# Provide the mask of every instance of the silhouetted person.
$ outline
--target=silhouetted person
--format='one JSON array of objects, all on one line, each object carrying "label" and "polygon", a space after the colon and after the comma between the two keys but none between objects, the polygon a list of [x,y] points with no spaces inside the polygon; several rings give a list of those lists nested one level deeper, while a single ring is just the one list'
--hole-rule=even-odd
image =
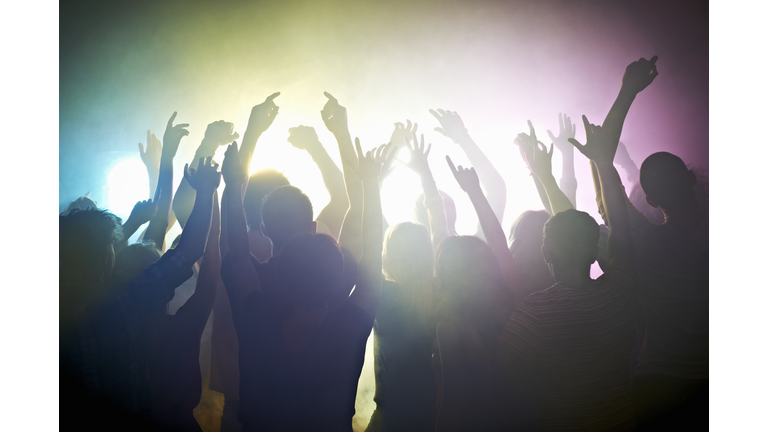
[{"label": "silhouetted person", "polygon": [[590,279],[590,266],[598,256],[599,225],[588,214],[571,209],[554,214],[545,225],[542,252],[555,280],[555,285],[543,291],[532,294],[511,315],[499,339],[501,343],[496,363],[508,369],[507,381],[510,386],[527,376],[532,378],[537,430],[633,430],[635,426],[631,403],[629,361],[634,334],[636,271],[632,239],[618,175],[612,163],[618,139],[598,127],[588,124],[585,117],[587,144],[578,148],[583,154],[596,162],[611,226],[609,238],[609,264],[603,276],[595,280]]},{"label": "silhouetted person", "polygon": [[435,404],[437,390],[431,362],[432,358],[431,344],[435,337],[436,323],[434,313],[436,296],[434,284],[434,263],[432,243],[427,229],[422,225],[409,222],[403,222],[390,228],[384,241],[383,270],[386,280],[382,286],[382,294],[374,326],[375,396],[376,408],[372,415],[366,431],[412,431],[433,430],[436,415]]},{"label": "silhouetted person", "polygon": [[346,302],[333,308],[328,307],[339,294],[343,281],[344,258],[334,239],[326,235],[314,235],[311,205],[299,189],[288,186],[276,189],[267,198],[262,208],[262,232],[271,239],[278,256],[269,260],[270,274],[264,273],[250,253],[240,192],[246,177],[235,144],[227,150],[224,163],[225,193],[228,207],[229,252],[222,264],[222,277],[228,292],[239,342],[240,386],[240,421],[244,430],[350,430],[358,379],[364,358],[365,344],[373,323],[381,288],[381,211],[377,180],[382,161],[363,156],[358,144],[359,164],[354,170],[363,182],[366,218],[363,222],[363,243],[356,288]]},{"label": "silhouetted person", "polygon": [[109,427],[105,419],[116,428],[138,426],[136,419],[146,428],[150,413],[150,392],[143,329],[144,318],[165,305],[173,296],[174,289],[191,275],[191,266],[202,255],[210,224],[211,202],[201,198],[200,208],[191,219],[193,224],[183,232],[178,248],[170,251],[127,283],[117,292],[112,292],[106,285],[114,265],[113,242],[120,238],[119,220],[107,211],[87,210],[60,217],[60,385],[68,391],[68,397],[92,408],[90,414],[73,418],[63,413],[62,424],[87,429]]},{"label": "silhouetted person", "polygon": [[499,378],[494,369],[493,356],[497,346],[497,339],[506,319],[513,309],[514,303],[495,256],[489,247],[481,240],[472,236],[456,236],[445,239],[438,248],[437,263],[441,299],[437,309],[437,337],[440,383],[439,410],[435,427],[435,431],[468,430],[496,430],[505,417],[514,416],[521,403],[504,407],[497,395]]},{"label": "silhouetted person", "polygon": [[[708,423],[709,347],[709,220],[694,190],[697,179],[678,156],[665,152],[651,154],[641,165],[640,180],[650,205],[661,207],[665,217],[665,223],[661,225],[654,224],[627,202],[638,259],[640,282],[639,298],[643,309],[646,327],[645,340],[640,352],[633,392],[635,408],[638,419],[649,429],[684,427],[690,425],[705,427]],[[675,417],[663,418],[665,413],[670,413]]]}]

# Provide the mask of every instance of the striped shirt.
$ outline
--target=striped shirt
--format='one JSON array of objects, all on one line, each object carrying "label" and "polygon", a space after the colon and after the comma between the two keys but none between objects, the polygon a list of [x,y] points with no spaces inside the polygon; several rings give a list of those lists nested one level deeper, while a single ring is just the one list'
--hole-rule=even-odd
[{"label": "striped shirt", "polygon": [[636,280],[631,268],[616,262],[598,279],[578,288],[558,283],[546,290],[532,294],[516,308],[499,336],[499,342],[508,345],[516,355],[529,364],[534,383],[537,429],[542,430],[606,430],[615,431],[634,430],[635,426],[631,404],[629,360],[633,343],[635,319],[635,300],[633,294]]}]

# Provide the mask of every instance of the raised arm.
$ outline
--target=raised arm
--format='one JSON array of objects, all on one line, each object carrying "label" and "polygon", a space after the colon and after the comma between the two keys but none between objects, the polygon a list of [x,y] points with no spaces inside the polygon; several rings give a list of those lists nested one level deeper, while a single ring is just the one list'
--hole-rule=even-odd
[{"label": "raised arm", "polygon": [[162,145],[159,139],[149,130],[147,130],[147,145],[146,152],[142,143],[138,143],[139,149],[140,157],[147,171],[150,186],[149,197],[153,199],[156,191],[159,173],[162,150]]},{"label": "raised arm", "polygon": [[349,208],[344,218],[339,236],[339,243],[342,247],[346,247],[358,260],[363,252],[360,237],[362,220],[363,202],[363,187],[361,182],[355,175],[353,171],[357,163],[357,156],[354,149],[348,127],[346,108],[340,105],[337,99],[329,93],[325,92],[328,101],[321,111],[321,116],[326,127],[336,138],[340,154],[343,164],[343,175],[349,204]]},{"label": "raised arm", "polygon": [[[197,149],[190,165],[194,167],[199,160],[209,157],[213,157],[217,149],[221,146],[230,143],[238,138],[239,134],[233,131],[234,124],[221,120],[212,123],[207,126],[203,140]],[[195,192],[189,185],[185,179],[182,179],[173,198],[172,208],[181,227],[184,227],[191,211],[194,202]]]},{"label": "raised arm", "polygon": [[260,287],[258,275],[251,261],[247,227],[241,191],[248,177],[247,172],[238,152],[237,143],[233,142],[227,149],[222,167],[222,172],[226,186],[224,192],[224,202],[227,207],[226,211],[227,219],[226,223],[228,250],[225,260],[229,261],[231,274],[230,283],[225,284],[233,314],[237,313],[242,302],[252,291],[260,291]]},{"label": "raised arm", "polygon": [[356,286],[353,292],[349,297],[349,301],[364,310],[374,321],[381,293],[383,236],[381,214],[381,204],[379,188],[379,177],[383,160],[382,153],[385,146],[381,146],[377,151],[371,150],[364,155],[357,137],[355,143],[358,155],[355,161],[348,161],[355,163],[354,174],[361,180],[363,189],[362,251],[357,270]]},{"label": "raised arm", "polygon": [[551,145],[549,151],[536,139],[536,135],[532,123],[528,121],[530,131],[530,135],[521,134],[520,137],[529,139],[521,139],[520,145],[528,145],[532,150],[529,157],[526,153],[528,167],[541,183],[545,191],[550,204],[551,214],[556,214],[560,212],[574,207],[565,194],[558,185],[552,173],[551,162],[554,148],[554,144]]},{"label": "raised arm", "polygon": [[220,227],[220,216],[218,194],[214,190],[212,220],[202,261],[194,294],[179,308],[175,315],[175,319],[181,327],[188,329],[197,337],[202,334],[214,304],[221,263],[221,258],[219,245]]},{"label": "raised arm", "polygon": [[435,249],[441,241],[449,236],[448,226],[446,212],[443,198],[440,194],[428,163],[428,156],[431,149],[431,143],[425,150],[424,145],[424,137],[422,133],[420,145],[417,136],[413,140],[413,146],[406,140],[405,142],[410,153],[410,158],[409,162],[398,161],[404,166],[412,170],[418,174],[421,180],[430,226],[428,227],[431,234],[433,246]]},{"label": "raised arm", "polygon": [[214,194],[221,181],[221,175],[218,170],[218,166],[210,157],[199,162],[197,170],[190,169],[186,164],[184,168],[184,175],[189,183],[196,191],[196,196],[194,206],[186,225],[182,232],[180,241],[176,249],[185,255],[191,264],[196,262],[203,254],[209,233],[212,217]]},{"label": "raised arm", "polygon": [[607,219],[610,230],[608,238],[608,257],[609,265],[615,262],[622,262],[634,269],[636,268],[634,248],[627,209],[625,203],[625,194],[618,173],[613,165],[613,161],[618,143],[618,137],[615,132],[590,124],[584,115],[583,119],[587,137],[587,144],[581,145],[575,138],[569,141],[585,156],[595,163],[599,177],[601,191]]},{"label": "raised arm", "polygon": [[[143,144],[139,142],[139,154],[141,159],[144,164],[148,174],[150,188],[149,193],[149,198],[155,202],[159,202],[159,195],[157,195],[157,187],[160,170],[161,157],[162,153],[162,143],[149,129],[147,132],[147,147],[145,151]],[[166,232],[166,235],[176,220],[175,212],[171,211],[169,217]],[[140,239],[144,239],[146,232],[146,227],[144,231],[140,236]],[[129,236],[124,240],[127,242]]]},{"label": "raised arm", "polygon": [[643,58],[628,65],[623,76],[621,88],[615,101],[603,122],[603,126],[610,135],[610,140],[618,143],[626,116],[632,103],[639,92],[646,88],[655,78],[658,74],[655,64],[659,56],[653,56],[650,61]]},{"label": "raised arm", "polygon": [[576,201],[577,180],[575,176],[574,163],[574,149],[567,139],[575,137],[576,127],[571,121],[570,117],[564,114],[560,113],[558,118],[559,130],[557,137],[549,130],[546,130],[553,144],[561,153],[563,158],[560,182],[560,188],[574,207],[575,209]]},{"label": "raised arm", "polygon": [[506,203],[506,185],[502,177],[488,158],[471,138],[459,115],[455,112],[438,109],[429,111],[440,123],[441,127],[435,128],[435,130],[450,138],[462,148],[472,165],[476,169],[480,182],[487,194],[488,200],[495,214],[499,220],[503,220],[503,215]]},{"label": "raised arm", "polygon": [[168,121],[164,135],[158,181],[158,185],[154,200],[158,202],[158,208],[157,212],[150,222],[149,226],[144,236],[145,240],[153,240],[157,246],[161,251],[165,251],[165,235],[169,227],[169,222],[172,198],[173,196],[173,159],[177,152],[181,139],[189,134],[188,130],[183,129],[189,126],[188,123],[173,125],[173,122],[177,114],[175,111]]},{"label": "raised arm", "polygon": [[[518,146],[519,153],[524,162],[528,167],[528,161],[532,160],[534,147],[529,144],[530,139],[527,134],[521,133],[513,140],[514,144]],[[533,174],[529,166],[529,174],[533,181],[542,204],[546,212],[551,215],[552,211],[546,191],[537,176]]]},{"label": "raised arm", "polygon": [[246,174],[250,172],[250,167],[256,144],[260,136],[270,127],[278,113],[279,107],[274,103],[274,99],[280,95],[280,92],[276,92],[266,98],[264,102],[253,107],[249,118],[248,125],[244,133],[239,152],[240,159]]},{"label": "raised arm", "polygon": [[325,224],[329,229],[334,237],[338,238],[342,223],[349,207],[349,202],[346,192],[344,177],[341,171],[331,158],[319,140],[314,128],[306,126],[290,127],[288,140],[295,148],[307,151],[321,172],[324,184],[330,196],[330,201],[319,213],[316,220]]},{"label": "raised arm", "polygon": [[465,169],[460,165],[456,168],[450,158],[446,155],[446,159],[454,177],[460,186],[468,195],[476,211],[485,238],[499,264],[509,289],[515,299],[516,303],[522,301],[526,295],[512,254],[507,245],[506,237],[499,221],[494,214],[492,209],[481,188],[479,180],[474,168]]}]

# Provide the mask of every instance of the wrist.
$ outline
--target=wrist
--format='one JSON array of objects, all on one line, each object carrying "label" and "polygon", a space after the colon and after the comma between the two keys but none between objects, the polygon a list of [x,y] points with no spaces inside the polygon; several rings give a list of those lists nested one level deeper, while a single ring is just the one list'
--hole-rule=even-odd
[{"label": "wrist", "polygon": [[247,143],[251,143],[257,141],[260,136],[263,133],[254,130],[248,129],[247,128],[243,135],[241,142],[241,147]]},{"label": "wrist", "polygon": [[206,138],[204,138],[201,143],[198,147],[194,156],[198,159],[201,157],[213,156],[219,146],[218,144]]},{"label": "wrist", "polygon": [[473,142],[466,129],[451,134],[451,138],[456,144],[463,145],[472,144]]},{"label": "wrist", "polygon": [[343,130],[339,130],[335,128],[333,129],[335,130],[331,130],[331,133],[336,137],[337,141],[347,140],[351,141],[351,135],[347,128],[340,128]]},{"label": "wrist", "polygon": [[627,88],[623,85],[621,88],[618,97],[620,98],[629,99],[633,100],[637,95],[639,93],[635,91]]},{"label": "wrist", "polygon": [[318,140],[317,142],[313,144],[306,147],[305,149],[310,156],[314,159],[321,157],[325,154],[327,154],[327,153],[322,145]]},{"label": "wrist", "polygon": [[436,183],[430,169],[427,167],[426,169],[418,171],[422,185],[423,186],[426,184],[432,184]]},{"label": "wrist", "polygon": [[615,169],[614,164],[613,166],[613,161],[603,160],[599,160],[595,161],[592,161],[595,163],[596,167],[598,170],[598,172],[605,173],[607,168],[608,169]]},{"label": "wrist", "polygon": [[549,185],[556,184],[556,180],[554,176],[551,172],[551,171],[546,174],[541,176],[537,176],[535,172],[534,174],[539,180],[542,184],[546,186]]}]

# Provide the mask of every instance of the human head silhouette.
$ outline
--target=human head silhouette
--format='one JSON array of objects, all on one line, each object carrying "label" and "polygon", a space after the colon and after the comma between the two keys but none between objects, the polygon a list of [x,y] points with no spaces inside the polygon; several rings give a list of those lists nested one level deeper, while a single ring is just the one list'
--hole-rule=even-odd
[{"label": "human head silhouette", "polygon": [[266,196],[261,208],[262,223],[261,228],[262,234],[270,239],[273,245],[273,254],[277,255],[291,238],[299,234],[309,233],[313,235],[316,231],[316,224],[313,219],[313,208],[308,196],[295,186],[286,185],[277,188]]},{"label": "human head silhouette", "polygon": [[546,262],[555,267],[574,267],[578,268],[589,267],[597,258],[598,253],[599,227],[595,220],[587,213],[572,209],[568,209],[549,218],[544,227],[542,251]]},{"label": "human head silhouette", "polygon": [[696,197],[693,188],[697,181],[696,176],[679,157],[667,152],[658,152],[649,156],[643,162],[640,169],[640,183],[647,197],[648,203],[655,207],[660,207],[664,210],[675,210],[691,202],[691,198]]},{"label": "human head silhouette", "polygon": [[122,232],[121,219],[108,211],[95,209],[82,210],[76,209],[70,213],[59,215],[59,242],[60,280],[61,284],[69,284],[92,285],[105,282],[111,275],[115,261],[113,244],[122,238]]},{"label": "human head silhouette", "polygon": [[247,222],[250,229],[258,229],[262,223],[261,208],[265,197],[276,188],[281,186],[290,185],[290,183],[283,173],[271,168],[267,168],[255,172],[249,177],[246,193],[243,201]]}]

